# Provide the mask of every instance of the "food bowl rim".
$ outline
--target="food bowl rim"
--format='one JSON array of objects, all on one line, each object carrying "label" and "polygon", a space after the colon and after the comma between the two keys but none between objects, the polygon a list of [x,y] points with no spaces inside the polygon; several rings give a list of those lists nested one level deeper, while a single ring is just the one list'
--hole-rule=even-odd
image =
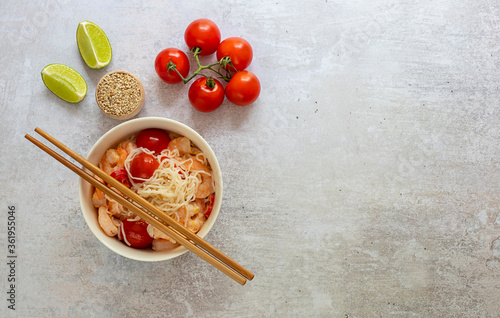
[{"label": "food bowl rim", "polygon": [[[211,215],[198,233],[200,237],[204,238],[212,228],[217,218],[221,207],[223,186],[222,181],[222,173],[216,156],[212,149],[206,140],[192,128],[178,121],[172,119],[160,117],[145,117],[129,120],[114,127],[101,136],[92,147],[86,158],[95,164],[102,156],[107,149],[114,146],[126,138],[142,130],[150,128],[157,128],[162,129],[188,137],[196,146],[205,153],[212,169],[215,185],[215,195],[214,206]],[[114,252],[124,257],[135,260],[148,262],[168,260],[179,256],[187,252],[186,248],[181,246],[169,251],[154,251],[150,249],[135,249],[128,246],[114,237],[110,237],[105,234],[98,225],[97,216],[97,212],[92,204],[90,195],[93,187],[84,180],[80,178],[79,183],[79,194],[81,211],[88,226],[96,238],[108,248]]]}]

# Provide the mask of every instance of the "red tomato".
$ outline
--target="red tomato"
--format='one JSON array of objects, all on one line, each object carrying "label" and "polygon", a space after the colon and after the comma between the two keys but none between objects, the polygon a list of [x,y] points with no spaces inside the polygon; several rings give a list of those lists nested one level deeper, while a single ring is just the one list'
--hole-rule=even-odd
[{"label": "red tomato", "polygon": [[257,77],[252,73],[248,71],[241,71],[236,73],[235,73],[227,85],[225,90],[227,99],[232,103],[241,106],[245,106],[250,104],[254,102],[259,96],[261,88],[260,87],[260,83]]},{"label": "red tomato", "polygon": [[199,19],[194,21],[187,27],[184,35],[185,41],[187,45],[191,50],[196,47],[201,49],[199,55],[204,56],[212,54],[216,51],[219,44],[221,40],[221,34],[219,29],[216,24],[212,21],[207,19]]},{"label": "red tomato", "polygon": [[147,230],[148,225],[145,221],[141,220],[135,221],[130,221],[126,218],[123,222],[123,229],[126,240],[130,243],[131,247],[138,248],[143,248],[147,247],[152,243],[153,239],[148,233]]},{"label": "red tomato", "polygon": [[189,60],[185,53],[178,49],[174,48],[167,48],[159,53],[156,58],[155,63],[155,68],[158,75],[162,80],[170,84],[182,82],[182,80],[175,70],[171,70],[167,69],[168,64],[170,61],[175,64],[176,68],[185,79],[188,74],[190,69],[190,65]]},{"label": "red tomato", "polygon": [[239,71],[243,70],[249,66],[253,58],[253,51],[251,45],[245,40],[241,38],[237,37],[228,38],[221,42],[217,49],[217,60],[220,61],[224,57],[228,56],[231,60],[231,64],[236,68],[234,69],[229,66],[225,68],[231,71]]},{"label": "red tomato", "polygon": [[109,175],[121,183],[128,188],[132,187],[131,186],[126,169],[119,169],[114,171]]},{"label": "red tomato", "polygon": [[141,183],[145,181],[136,179],[137,178],[148,179],[152,177],[155,171],[159,167],[159,163],[152,155],[145,153],[141,153],[134,157],[130,166],[130,173],[133,181],[137,183]]},{"label": "red tomato", "polygon": [[[208,84],[206,77],[200,77],[194,82],[189,89],[188,95],[190,102],[193,107],[199,111],[204,112],[209,112],[213,111],[219,107],[222,103],[224,99],[224,89],[221,83],[217,80],[212,78],[208,79]],[[209,83],[213,80],[213,86],[211,89]]]},{"label": "red tomato", "polygon": [[167,148],[170,141],[168,134],[164,130],[158,129],[147,129],[142,131],[137,135],[136,142],[137,146],[140,147],[146,148],[152,151],[156,154],[161,153],[161,151]]},{"label": "red tomato", "polygon": [[212,193],[209,198],[209,203],[205,210],[204,214],[208,219],[213,209],[215,199],[215,195],[216,194]]}]

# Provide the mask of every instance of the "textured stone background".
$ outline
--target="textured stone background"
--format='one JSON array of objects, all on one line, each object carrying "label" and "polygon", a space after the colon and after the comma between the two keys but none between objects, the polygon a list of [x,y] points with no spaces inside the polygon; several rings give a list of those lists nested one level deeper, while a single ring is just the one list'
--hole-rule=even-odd
[{"label": "textured stone background", "polygon": [[[0,300],[0,316],[37,317],[355,317],[497,317],[500,304],[500,170],[500,124],[499,79],[500,5],[494,0],[434,1],[202,1],[85,1],[53,0],[45,2],[2,1],[0,35],[2,44],[0,93],[3,123],[0,132],[3,139],[1,173],[0,257],[6,262],[6,206],[17,206],[17,311],[8,310],[6,301]],[[142,263],[115,255],[94,238],[80,213],[76,176],[22,138],[38,125],[84,155],[101,134],[120,123],[101,114],[93,97],[95,85],[103,74],[120,68],[139,76],[147,92],[146,105],[138,117],[163,116],[188,124],[206,138],[220,159],[224,180],[224,201],[218,221],[206,239],[257,274],[253,281],[242,287],[190,253],[168,262]],[[189,22],[204,16],[218,23],[223,37],[242,36],[253,45],[255,57],[250,69],[259,76],[263,90],[257,103],[244,109],[226,103],[213,114],[199,114],[188,105],[186,85],[168,86],[159,80],[152,66],[157,53],[168,46],[186,49],[182,35]],[[90,90],[86,99],[76,106],[61,101],[43,86],[39,73],[45,65],[57,62],[72,66],[86,78]],[[104,29],[113,45],[113,62],[103,70],[89,70],[80,59],[75,39],[77,24],[82,20],[94,21]],[[0,265],[2,300],[7,292],[7,265]]]}]

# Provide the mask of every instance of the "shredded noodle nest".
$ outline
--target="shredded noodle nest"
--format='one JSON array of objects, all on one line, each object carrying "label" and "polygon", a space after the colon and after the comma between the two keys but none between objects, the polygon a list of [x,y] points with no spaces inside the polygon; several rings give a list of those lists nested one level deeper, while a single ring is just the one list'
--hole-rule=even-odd
[{"label": "shredded noodle nest", "polygon": [[[131,179],[132,189],[162,211],[179,221],[179,217],[176,212],[182,207],[186,207],[191,202],[196,201],[196,192],[202,181],[202,174],[211,175],[211,173],[206,171],[192,169],[194,159],[203,164],[207,163],[203,153],[199,153],[195,156],[186,160],[181,159],[177,149],[173,150],[165,149],[156,157],[160,158],[160,165],[150,179],[137,179],[145,182],[140,183]],[[130,166],[133,159],[139,154],[144,152],[150,154],[154,154],[147,149],[139,147],[133,150],[128,156],[125,162],[125,168],[130,176]]]}]

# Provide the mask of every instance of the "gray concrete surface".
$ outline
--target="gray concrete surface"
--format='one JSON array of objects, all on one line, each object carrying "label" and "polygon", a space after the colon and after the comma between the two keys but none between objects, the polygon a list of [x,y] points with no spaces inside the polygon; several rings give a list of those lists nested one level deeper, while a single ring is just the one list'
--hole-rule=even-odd
[{"label": "gray concrete surface", "polygon": [[[482,317],[500,317],[500,196],[499,5],[497,1],[250,1],[190,2],[170,1],[84,1],[53,0],[45,2],[3,1],[0,15],[2,47],[0,91],[3,123],[0,128],[3,141],[1,171],[0,264],[0,317]],[[255,279],[242,287],[190,253],[166,263],[140,263],[115,255],[93,237],[80,212],[76,176],[23,138],[38,125],[83,155],[102,134],[119,123],[101,114],[93,97],[96,82],[108,71],[125,69],[139,77],[147,91],[146,104],[137,117],[162,116],[185,122],[206,138],[220,159],[225,185],[222,212],[207,240],[255,273]],[[254,47],[254,60],[249,69],[260,77],[263,93],[254,105],[241,108],[226,102],[214,114],[197,113],[188,103],[186,85],[169,86],[161,82],[152,67],[157,53],[170,46],[185,49],[183,30],[193,19],[207,17],[218,23],[223,37],[244,36]],[[63,102],[44,87],[39,72],[49,63],[64,63],[76,69],[88,80],[89,96],[76,106]],[[75,42],[76,27],[81,20],[93,21],[104,29],[113,45],[113,61],[103,70],[91,70],[83,64]],[[8,309],[8,206],[16,206],[15,311]]]}]

